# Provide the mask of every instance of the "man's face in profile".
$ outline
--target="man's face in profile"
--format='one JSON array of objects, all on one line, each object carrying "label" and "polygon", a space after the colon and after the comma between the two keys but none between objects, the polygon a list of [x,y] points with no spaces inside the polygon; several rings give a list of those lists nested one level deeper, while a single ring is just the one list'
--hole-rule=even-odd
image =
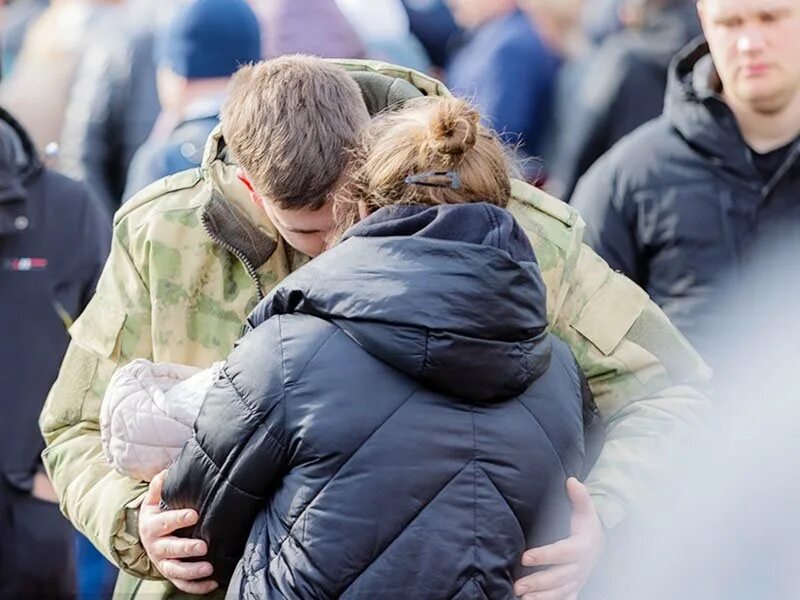
[{"label": "man's face in profile", "polygon": [[333,202],[329,200],[319,210],[303,209],[286,209],[265,198],[261,198],[261,205],[276,228],[285,241],[298,251],[313,258],[322,253],[326,248],[326,243],[334,225],[332,208]]}]

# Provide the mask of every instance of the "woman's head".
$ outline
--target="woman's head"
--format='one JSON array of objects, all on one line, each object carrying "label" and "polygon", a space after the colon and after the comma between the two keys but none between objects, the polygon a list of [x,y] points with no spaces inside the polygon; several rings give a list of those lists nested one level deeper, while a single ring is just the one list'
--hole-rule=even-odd
[{"label": "woman's head", "polygon": [[349,182],[336,197],[334,207],[337,237],[359,220],[359,210],[370,213],[387,206],[410,204],[425,205],[457,204],[483,202],[505,207],[510,199],[510,179],[515,170],[509,154],[495,134],[481,124],[479,112],[465,100],[435,97],[411,101],[401,110],[384,113],[375,118],[367,129],[351,163]]}]

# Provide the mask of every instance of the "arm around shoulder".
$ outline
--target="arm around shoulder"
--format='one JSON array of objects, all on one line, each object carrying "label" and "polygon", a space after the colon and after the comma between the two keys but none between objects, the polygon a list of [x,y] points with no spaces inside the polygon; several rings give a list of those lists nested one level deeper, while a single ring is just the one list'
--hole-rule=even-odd
[{"label": "arm around shoulder", "polygon": [[209,548],[209,559],[214,567],[215,578],[224,584],[229,580],[242,554],[253,523],[260,510],[265,507],[271,490],[281,477],[288,460],[288,442],[284,427],[285,411],[284,353],[281,331],[281,317],[273,317],[246,335],[230,355],[217,380],[207,394],[194,428],[194,434],[168,472],[162,496],[169,509],[192,508],[198,511],[200,519],[189,536],[207,541]]},{"label": "arm around shoulder", "polygon": [[642,289],[621,274],[615,272],[585,244],[581,249],[574,269],[562,283],[567,286],[566,299],[553,325],[554,333],[568,342],[588,380],[606,427],[605,445],[595,466],[587,479],[587,485],[602,521],[609,528],[618,524],[630,510],[644,502],[671,471],[680,451],[703,424],[710,410],[707,394],[711,372],[701,358]]}]

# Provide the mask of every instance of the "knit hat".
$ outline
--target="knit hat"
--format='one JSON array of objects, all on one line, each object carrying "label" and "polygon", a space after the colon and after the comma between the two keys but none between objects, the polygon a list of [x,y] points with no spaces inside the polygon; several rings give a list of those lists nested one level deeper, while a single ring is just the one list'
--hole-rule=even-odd
[{"label": "knit hat", "polygon": [[157,45],[158,64],[169,68],[178,75],[191,79],[228,77],[235,73],[241,65],[261,60],[261,35],[259,22],[246,0],[190,0],[186,5],[179,9],[167,27],[161,31]]}]

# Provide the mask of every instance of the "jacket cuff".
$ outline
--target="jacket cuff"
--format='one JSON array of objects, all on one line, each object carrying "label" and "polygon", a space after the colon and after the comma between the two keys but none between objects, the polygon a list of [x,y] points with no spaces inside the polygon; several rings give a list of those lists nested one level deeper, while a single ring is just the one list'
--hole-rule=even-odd
[{"label": "jacket cuff", "polygon": [[152,563],[140,541],[138,529],[138,519],[139,509],[147,493],[143,493],[127,504],[124,511],[120,515],[120,519],[111,543],[112,554],[115,561],[122,571],[140,579],[163,580],[164,578]]}]

